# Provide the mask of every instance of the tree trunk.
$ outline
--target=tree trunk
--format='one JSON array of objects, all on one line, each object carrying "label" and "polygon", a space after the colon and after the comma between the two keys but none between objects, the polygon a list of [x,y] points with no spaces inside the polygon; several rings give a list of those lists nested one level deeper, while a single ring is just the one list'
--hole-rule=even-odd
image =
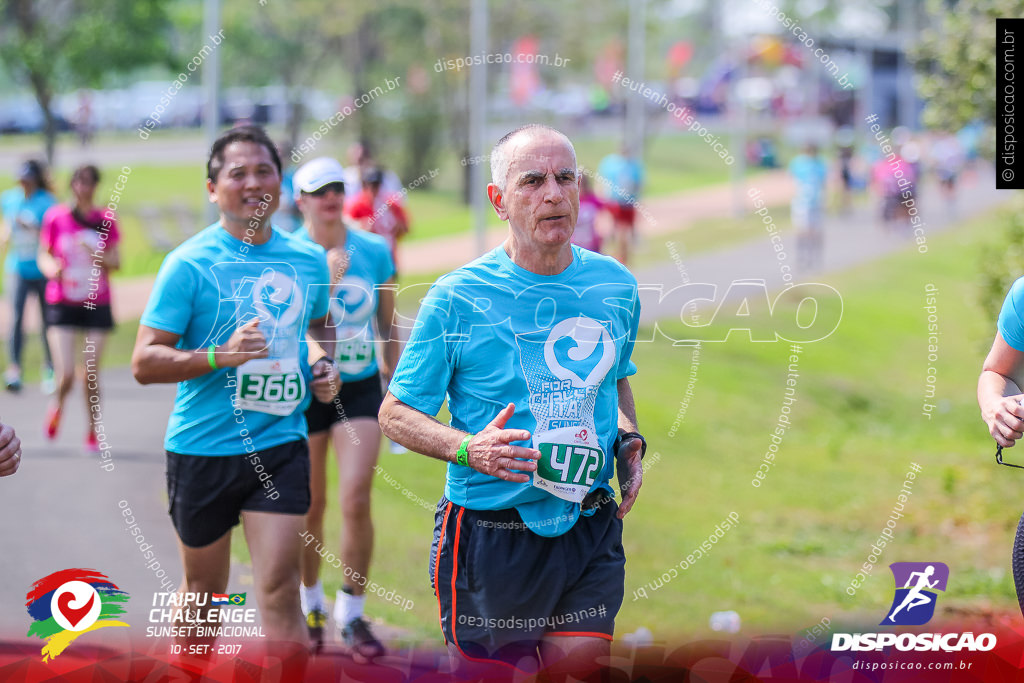
[{"label": "tree trunk", "polygon": [[44,126],[42,132],[44,140],[45,152],[47,165],[52,167],[54,161],[57,130],[56,120],[51,109],[52,97],[49,86],[44,75],[33,71],[29,76],[35,98],[42,111],[44,119]]},{"label": "tree trunk", "polygon": [[284,152],[289,155],[296,149],[304,117],[304,105],[301,99],[302,88],[289,86],[287,89],[286,104],[285,141],[289,148]]}]

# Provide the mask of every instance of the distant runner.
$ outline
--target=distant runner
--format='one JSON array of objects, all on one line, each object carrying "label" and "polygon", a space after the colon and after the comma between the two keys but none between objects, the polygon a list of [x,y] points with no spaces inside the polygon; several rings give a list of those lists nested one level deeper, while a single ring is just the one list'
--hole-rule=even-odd
[{"label": "distant runner", "polygon": [[792,222],[797,231],[798,263],[805,268],[815,268],[821,266],[824,243],[824,225],[825,191],[828,170],[826,164],[819,154],[817,144],[808,144],[803,153],[797,156],[791,161],[788,169],[796,184],[796,192],[791,203],[791,212]]},{"label": "distant runner", "polygon": [[[294,179],[297,204],[306,220],[295,236],[326,248],[331,277],[331,317],[337,333],[335,359],[341,372],[342,390],[331,402],[313,401],[306,411],[310,446],[312,503],[307,517],[307,531],[322,541],[326,496],[326,460],[329,441],[333,442],[337,456],[342,514],[341,557],[346,572],[334,606],[335,621],[341,637],[357,660],[366,662],[385,653],[364,617],[365,590],[374,540],[370,493],[381,440],[377,416],[382,400],[382,377],[388,382],[399,355],[399,345],[392,333],[394,310],[394,268],[387,243],[381,237],[346,224],[342,218],[345,191],[343,167],[334,159],[324,157],[312,160],[297,170]],[[321,554],[309,543],[302,553],[302,606],[312,640],[320,646],[327,621],[327,605],[320,574]],[[376,350],[379,338],[383,340],[384,354],[380,359]]]},{"label": "distant runner", "polygon": [[5,374],[5,383],[7,391],[18,392],[22,387],[22,357],[24,333],[24,313],[29,295],[37,297],[42,325],[41,336],[44,358],[42,385],[43,393],[50,393],[54,390],[53,365],[47,340],[45,304],[46,279],[37,262],[41,227],[45,212],[57,202],[52,193],[43,162],[29,159],[17,171],[19,187],[8,190],[0,196],[0,206],[3,216],[3,230],[0,236],[0,250],[6,246],[7,254],[4,271],[7,279],[5,289],[12,298],[13,319],[11,325],[10,346],[8,364]]},{"label": "distant runner", "polygon": [[55,363],[57,390],[46,416],[44,430],[48,439],[56,438],[66,402],[74,383],[76,348],[82,356],[82,373],[89,428],[84,445],[91,453],[100,451],[98,433],[103,430],[100,406],[100,362],[107,337],[113,326],[109,273],[120,267],[119,244],[120,236],[113,212],[94,205],[94,195],[101,176],[96,166],[84,165],[73,172],[70,185],[76,200],[72,206],[58,205],[50,209],[44,217],[39,258],[40,267],[49,278],[46,290],[48,332]]}]

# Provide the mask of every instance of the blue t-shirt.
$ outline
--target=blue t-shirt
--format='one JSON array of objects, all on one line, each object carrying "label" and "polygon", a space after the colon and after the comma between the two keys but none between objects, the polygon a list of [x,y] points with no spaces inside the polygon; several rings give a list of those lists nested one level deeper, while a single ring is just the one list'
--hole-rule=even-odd
[{"label": "blue t-shirt", "polygon": [[54,196],[40,187],[32,196],[26,198],[20,186],[6,191],[0,197],[0,208],[11,229],[11,240],[5,267],[8,273],[16,273],[20,278],[35,280],[43,278],[43,274],[38,266],[37,257],[40,241],[40,234],[43,217],[47,210],[56,203]]},{"label": "blue t-shirt", "polygon": [[827,177],[827,167],[824,161],[819,157],[812,157],[804,153],[794,158],[789,165],[789,171],[796,181],[796,193],[793,201],[801,206],[812,208],[819,208],[823,202],[825,185]]},{"label": "blue t-shirt", "polygon": [[[252,360],[240,367],[215,370],[179,383],[175,402],[166,433],[165,449],[187,455],[222,456],[244,454],[308,437],[303,409],[309,404],[311,376],[304,337],[310,321],[324,317],[328,310],[328,277],[325,253],[318,245],[289,238],[275,229],[266,244],[247,244],[231,236],[218,222],[196,234],[168,254],[160,269],[140,324],[181,335],[177,348],[198,349],[225,343],[236,329],[258,316],[261,330],[269,342],[270,358],[262,364]],[[242,408],[250,399],[265,402],[289,399],[296,404],[288,415],[273,414],[257,409]],[[252,379],[253,363],[262,368],[263,375]],[[247,375],[239,387],[240,370]],[[302,375],[301,385],[295,375],[291,369]]]},{"label": "blue t-shirt", "polygon": [[[378,288],[393,277],[395,270],[388,244],[381,236],[347,225],[345,247],[349,255],[349,264],[341,282],[330,298],[331,323],[337,329],[335,356],[343,382],[365,379],[375,375],[379,370],[376,351],[375,317],[378,307]],[[304,225],[291,237],[313,242]]]},{"label": "blue t-shirt", "polygon": [[[566,481],[591,482],[590,491],[600,488],[613,494],[608,482],[614,471],[613,443],[617,436],[618,410],[617,381],[637,372],[630,358],[641,312],[635,279],[617,260],[573,246],[573,263],[556,276],[541,276],[515,265],[501,246],[437,281],[425,297],[389,388],[394,397],[427,415],[436,415],[447,396],[452,426],[471,433],[481,432],[510,401],[516,409],[505,428],[530,430],[534,441],[516,443],[544,451],[543,443],[574,443],[600,449],[605,455],[591,464],[598,469],[584,471],[588,462],[573,463]],[[541,536],[558,536],[572,527],[579,515],[581,505],[530,484],[505,481],[449,462],[445,494],[454,503],[477,510],[516,508],[526,524]]]},{"label": "blue t-shirt", "polygon": [[644,180],[641,163],[618,154],[611,154],[602,159],[597,170],[598,178],[596,182],[603,188],[602,193],[609,199],[623,205],[635,204]]},{"label": "blue t-shirt", "polygon": [[1013,283],[1005,299],[998,318],[997,327],[999,332],[1008,345],[1019,351],[1024,352],[1024,276]]}]

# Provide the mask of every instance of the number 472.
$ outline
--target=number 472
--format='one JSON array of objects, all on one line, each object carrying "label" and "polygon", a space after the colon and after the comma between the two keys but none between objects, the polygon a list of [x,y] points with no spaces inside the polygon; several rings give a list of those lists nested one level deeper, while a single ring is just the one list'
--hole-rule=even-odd
[{"label": "number 472", "polygon": [[[588,447],[561,445],[552,445],[551,462],[552,468],[561,472],[561,481],[565,483],[584,484],[588,486],[593,484],[595,475],[600,463],[599,451]],[[575,473],[570,482],[569,476],[575,460],[578,464]],[[580,477],[584,477],[582,483]]]}]

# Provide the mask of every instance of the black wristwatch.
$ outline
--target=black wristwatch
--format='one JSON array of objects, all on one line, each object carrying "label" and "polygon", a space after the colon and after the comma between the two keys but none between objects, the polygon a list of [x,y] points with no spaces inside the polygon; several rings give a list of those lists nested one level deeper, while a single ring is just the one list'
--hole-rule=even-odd
[{"label": "black wristwatch", "polygon": [[316,365],[322,361],[326,361],[333,365],[337,365],[336,364],[335,360],[329,356],[325,355],[318,359],[310,365],[310,369],[314,368]]},{"label": "black wristwatch", "polygon": [[641,439],[640,440],[642,444],[641,449],[641,461],[646,454],[647,446],[646,441],[642,435],[636,432],[627,432],[619,435],[616,439],[613,446],[613,453],[617,458],[618,451],[623,442],[633,438]]}]

